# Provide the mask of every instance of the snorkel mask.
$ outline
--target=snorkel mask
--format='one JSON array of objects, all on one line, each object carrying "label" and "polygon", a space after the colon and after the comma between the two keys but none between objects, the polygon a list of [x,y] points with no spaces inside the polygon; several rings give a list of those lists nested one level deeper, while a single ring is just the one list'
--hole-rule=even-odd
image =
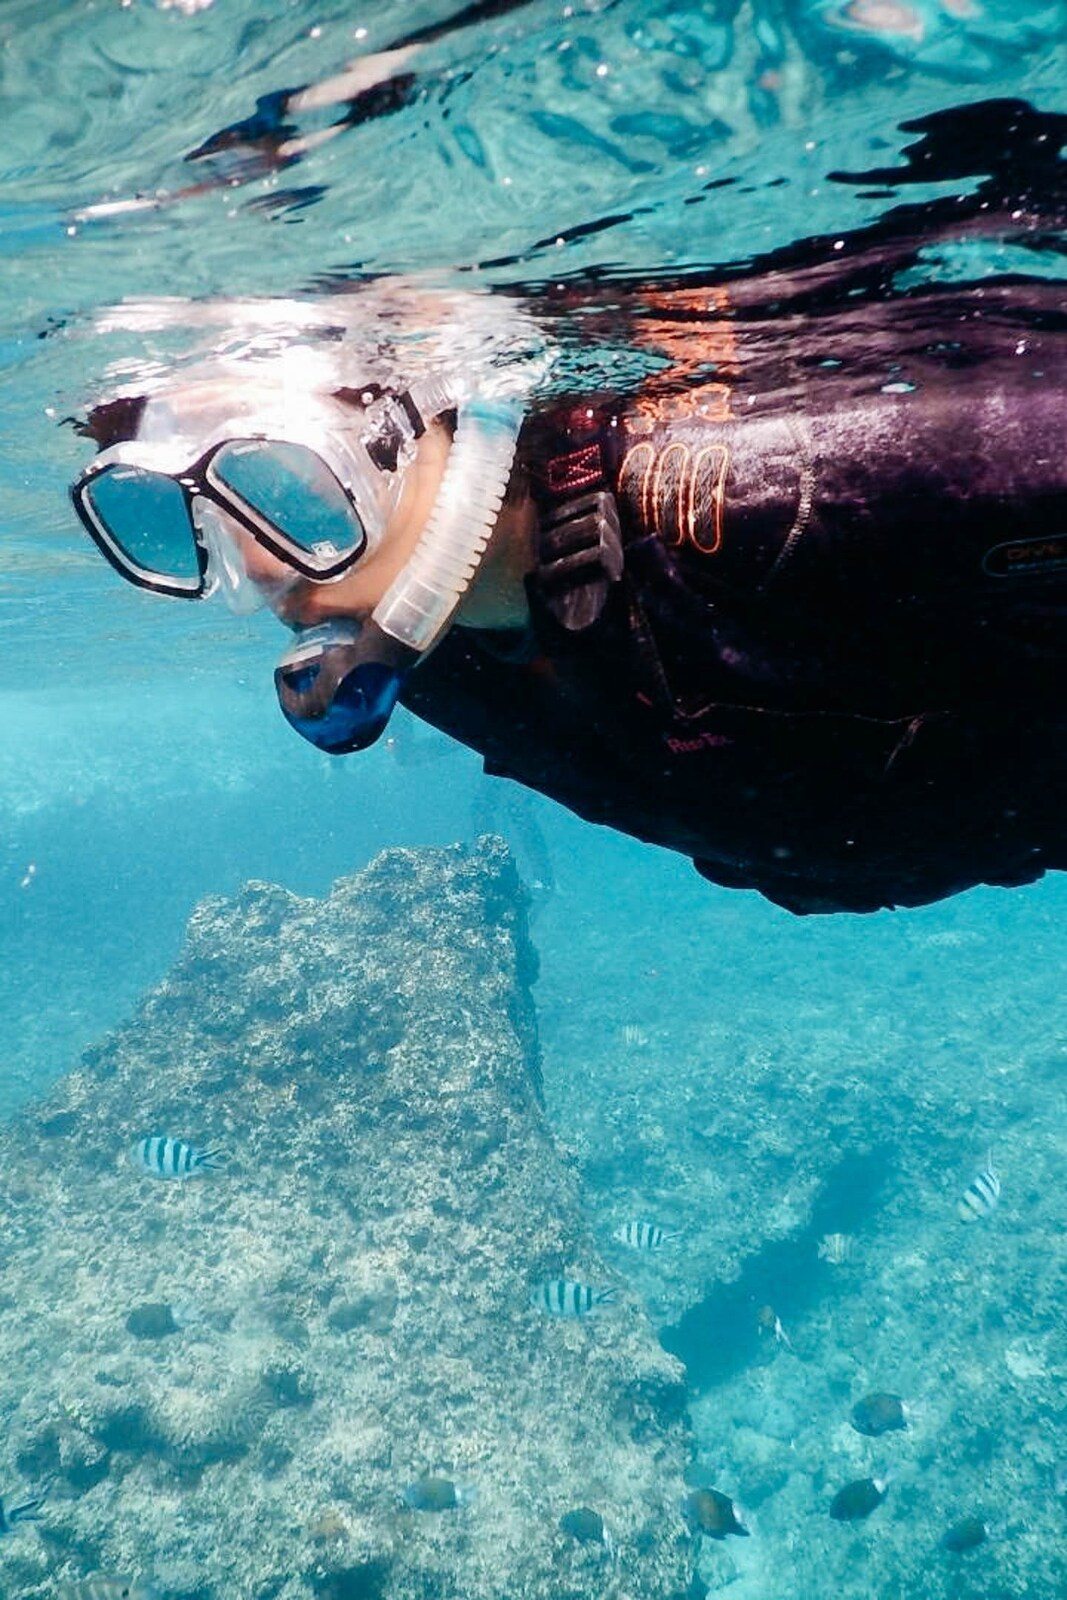
[{"label": "snorkel mask", "polygon": [[[380,540],[399,495],[405,466],[424,427],[418,413],[373,385],[359,392],[360,412],[339,396],[256,389],[257,409],[243,411],[234,404],[232,384],[204,383],[146,400],[138,413],[135,438],[105,447],[82,473],[71,491],[75,508],[98,549],[128,582],[169,597],[199,599],[220,591],[236,610],[246,612],[277,597],[262,573],[281,566],[295,580],[327,581],[341,576]],[[250,565],[244,552],[259,547],[274,560]],[[259,597],[243,592],[248,582],[264,586]]]},{"label": "snorkel mask", "polygon": [[77,514],[107,560],[130,582],[165,596],[197,599],[220,591],[236,612],[277,603],[299,579],[329,583],[379,546],[426,421],[454,411],[457,421],[450,454],[430,517],[413,553],[366,623],[329,624],[304,631],[276,667],[275,686],[286,721],[318,748],[337,755],[366,747],[382,734],[407,674],[442,638],[476,574],[504,499],[523,415],[518,399],[472,397],[461,383],[434,378],[398,395],[373,387],[348,392],[363,408],[355,412],[342,395],[258,393],[256,412],[238,415],[217,384],[146,402],[134,440],[104,448],[71,489]]}]

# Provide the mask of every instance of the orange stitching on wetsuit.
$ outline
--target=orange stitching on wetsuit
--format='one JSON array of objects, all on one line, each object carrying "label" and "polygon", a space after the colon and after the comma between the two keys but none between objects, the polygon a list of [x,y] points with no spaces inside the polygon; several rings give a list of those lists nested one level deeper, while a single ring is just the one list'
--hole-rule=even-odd
[{"label": "orange stitching on wetsuit", "polygon": [[[630,448],[623,459],[619,472],[619,486],[621,491],[625,489],[624,481],[628,470],[632,467],[635,473],[641,474],[640,495],[640,522],[642,527],[647,526],[651,519],[650,476],[656,460],[656,453],[650,441],[642,440]],[[635,458],[642,454],[646,457],[640,466]]]},{"label": "orange stitching on wetsuit", "polygon": [[[681,441],[671,441],[659,455],[653,478],[653,524],[655,533],[669,546],[680,546],[684,537],[681,515],[682,499],[687,473],[691,464],[692,453],[689,446]],[[668,461],[676,451],[682,455],[682,465],[673,479],[676,489],[674,506],[675,516],[675,526],[672,538],[665,536],[663,528],[664,516],[668,509],[667,505],[661,501],[661,494],[664,488],[663,479],[668,472]],[[668,483],[667,493],[663,498],[665,502],[671,490]]]},{"label": "orange stitching on wetsuit", "polygon": [[[694,458],[690,475],[686,525],[686,538],[694,548],[704,554],[712,554],[720,549],[723,541],[726,481],[730,462],[730,452],[727,444],[719,442],[702,448]],[[704,543],[697,524],[696,509],[697,487],[704,465],[718,457],[711,492],[711,514],[712,536],[710,543]]]},{"label": "orange stitching on wetsuit", "polygon": [[678,532],[678,543],[692,542],[694,515],[695,489],[699,451],[697,458],[689,457],[679,478],[676,505],[676,520]]},{"label": "orange stitching on wetsuit", "polygon": [[[649,529],[671,548],[687,543],[702,554],[712,554],[719,550],[723,542],[726,482],[730,463],[730,449],[724,442],[703,446],[694,454],[690,446],[681,440],[672,441],[661,451],[657,451],[650,440],[641,440],[630,448],[623,460],[619,472],[620,493],[628,493],[627,476],[632,473],[640,479],[635,487],[639,500],[641,525]],[[699,490],[710,463],[713,477],[710,487],[710,539],[698,521]],[[672,455],[681,457],[676,470],[672,471]],[[672,488],[674,492],[673,517],[671,504]]]}]

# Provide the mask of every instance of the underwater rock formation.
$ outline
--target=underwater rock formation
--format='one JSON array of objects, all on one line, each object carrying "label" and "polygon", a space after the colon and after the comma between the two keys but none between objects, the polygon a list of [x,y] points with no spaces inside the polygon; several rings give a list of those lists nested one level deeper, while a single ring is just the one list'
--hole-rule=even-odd
[{"label": "underwater rock formation", "polygon": [[[49,1099],[0,1131],[0,1213],[5,1221],[0,1296],[0,1362],[5,1378],[1,1489],[51,1486],[37,1531],[21,1528],[0,1543],[0,1592],[35,1600],[98,1569],[155,1581],[164,1600],[478,1600],[491,1597],[672,1600],[688,1591],[694,1554],[679,1512],[689,1443],[680,1365],[659,1347],[643,1310],[597,1255],[584,1224],[578,1179],[556,1150],[543,1117],[524,893],[502,844],[486,839],[473,850],[390,851],[316,901],[261,883],[196,908],[178,964],[123,1028],[86,1056]],[[155,1133],[228,1155],[224,1165],[185,1179],[153,1177],[129,1159],[132,1146]],[[528,1304],[530,1285],[563,1276],[619,1290],[617,1304],[576,1320],[553,1320]],[[560,1519],[578,1505],[603,1518],[604,1542],[568,1538]],[[429,1513],[412,1504],[411,1483],[443,1480],[456,1489]]]}]

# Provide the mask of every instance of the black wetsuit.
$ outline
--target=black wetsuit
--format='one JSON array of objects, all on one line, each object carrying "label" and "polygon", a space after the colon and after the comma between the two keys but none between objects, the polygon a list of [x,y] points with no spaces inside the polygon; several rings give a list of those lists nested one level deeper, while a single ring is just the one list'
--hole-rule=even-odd
[{"label": "black wetsuit", "polygon": [[1018,885],[1067,862],[1067,746],[1064,711],[1067,650],[1067,326],[1062,285],[1028,283],[839,308],[832,316],[736,318],[726,295],[688,290],[653,297],[636,325],[639,341],[672,357],[672,375],[625,400],[570,395],[527,421],[519,451],[547,527],[590,494],[614,496],[625,560],[597,619],[575,632],[562,625],[551,562],[529,580],[532,626],[523,638],[456,628],[412,678],[404,699],[417,713],[484,754],[487,770],[538,788],[585,817],[690,855],[703,875],[722,884],[754,888],[797,913],[920,904],[981,882]]}]

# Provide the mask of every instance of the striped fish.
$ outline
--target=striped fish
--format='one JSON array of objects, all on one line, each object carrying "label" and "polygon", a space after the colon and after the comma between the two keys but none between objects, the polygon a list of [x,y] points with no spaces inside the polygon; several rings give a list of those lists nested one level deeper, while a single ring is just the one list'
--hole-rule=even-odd
[{"label": "striped fish", "polygon": [[589,1285],[570,1280],[558,1279],[538,1284],[530,1292],[529,1303],[535,1308],[557,1318],[581,1318],[593,1312],[600,1307],[614,1303],[616,1291],[612,1289],[597,1289]]},{"label": "striped fish", "polygon": [[99,1573],[82,1579],[61,1581],[58,1586],[59,1600],[158,1600],[158,1591],[154,1585],[115,1575]]},{"label": "striped fish", "polygon": [[827,1261],[832,1266],[842,1266],[852,1259],[855,1253],[855,1241],[853,1236],[838,1232],[825,1235],[819,1242],[817,1249],[818,1259]]},{"label": "striped fish", "polygon": [[226,1155],[221,1148],[201,1149],[185,1141],[161,1135],[153,1135],[140,1140],[131,1150],[131,1158],[136,1166],[155,1177],[183,1180],[195,1175],[215,1170]]},{"label": "striped fish", "polygon": [[628,1220],[614,1230],[612,1236],[617,1241],[635,1250],[654,1251],[678,1238],[678,1232],[666,1229],[647,1220]]},{"label": "striped fish", "polygon": [[976,1175],[957,1203],[957,1213],[961,1221],[971,1224],[989,1214],[998,1204],[1001,1191],[1001,1183],[990,1153],[985,1168]]},{"label": "striped fish", "polygon": [[42,1492],[18,1504],[7,1507],[0,1497],[0,1536],[10,1533],[19,1523],[39,1521],[40,1509],[48,1495],[48,1485],[46,1484]]}]

